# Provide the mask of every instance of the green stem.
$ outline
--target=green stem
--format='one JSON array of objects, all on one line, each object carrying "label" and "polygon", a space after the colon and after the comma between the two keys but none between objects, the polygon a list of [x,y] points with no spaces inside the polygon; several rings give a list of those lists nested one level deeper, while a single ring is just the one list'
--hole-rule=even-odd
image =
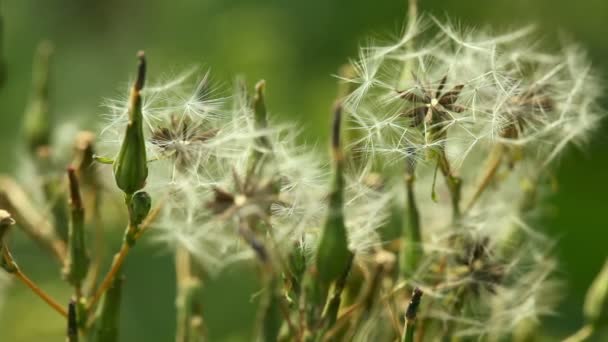
[{"label": "green stem", "polygon": [[411,322],[408,321],[405,326],[402,337],[402,342],[414,342],[415,323],[413,322],[409,323]]},{"label": "green stem", "polygon": [[[119,275],[113,278],[113,280],[111,285],[105,293],[102,301],[96,313],[94,327],[92,331],[92,342],[117,342],[119,334],[120,312],[120,306],[122,294],[122,289],[123,277]],[[121,273],[119,270],[117,273]]]},{"label": "green stem", "polygon": [[452,207],[453,217],[453,221],[456,222],[460,219],[461,215],[460,205],[461,195],[461,179],[453,174],[448,160],[445,152],[445,148],[443,146],[437,155],[439,167],[446,181],[447,186],[450,193]]},{"label": "green stem", "polygon": [[594,331],[594,327],[591,325],[585,325],[579,330],[574,334],[570,336],[563,340],[563,342],[580,342],[587,341],[592,335]]},{"label": "green stem", "polygon": [[416,270],[423,255],[420,221],[420,216],[415,197],[414,186],[414,176],[408,172],[405,177],[407,196],[407,220],[406,220],[400,255],[400,268],[401,278],[405,279],[411,276]]}]

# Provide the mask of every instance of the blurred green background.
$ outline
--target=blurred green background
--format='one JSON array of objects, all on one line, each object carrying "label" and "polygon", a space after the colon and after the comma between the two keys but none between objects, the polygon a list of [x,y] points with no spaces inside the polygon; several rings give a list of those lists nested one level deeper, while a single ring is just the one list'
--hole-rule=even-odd
[{"label": "blurred green background", "polygon": [[[268,83],[268,103],[274,114],[299,120],[309,141],[325,139],[328,110],[335,94],[336,80],[330,76],[349,58],[356,57],[358,44],[371,34],[385,36],[398,33],[406,14],[406,0],[175,0],[171,1],[153,0],[6,0],[1,4],[5,28],[5,55],[8,65],[8,83],[0,92],[0,145],[2,149],[0,172],[14,172],[22,113],[29,93],[32,56],[37,43],[45,38],[53,41],[56,51],[53,66],[53,112],[62,119],[73,121],[84,127],[94,127],[103,111],[100,105],[103,98],[115,97],[133,73],[135,51],[146,49],[151,78],[173,75],[193,65],[210,66],[215,80],[222,80],[227,86],[236,74],[244,75],[251,82],[264,77]],[[587,286],[608,255],[608,129],[604,124],[587,150],[570,150],[558,167],[559,192],[547,200],[554,209],[543,221],[543,228],[560,241],[555,250],[561,261],[560,275],[566,282],[562,302],[555,316],[547,319],[549,336],[564,336],[580,327],[582,302]],[[604,0],[421,0],[421,10],[441,16],[445,14],[467,26],[492,26],[500,30],[534,22],[551,46],[564,39],[577,41],[588,50],[601,78],[608,76],[608,1]],[[172,259],[166,254],[144,243],[133,252],[127,266],[127,280],[124,295],[122,335],[124,341],[171,341],[174,327]],[[235,267],[208,285],[205,297],[206,319],[209,326],[211,341],[249,341],[255,307],[256,275]],[[64,328],[57,315],[21,286],[14,283],[0,312],[0,341],[61,341]],[[17,237],[15,250],[22,268],[57,298],[67,298],[69,293],[54,265],[28,241]],[[116,230],[114,241],[120,238]]]}]

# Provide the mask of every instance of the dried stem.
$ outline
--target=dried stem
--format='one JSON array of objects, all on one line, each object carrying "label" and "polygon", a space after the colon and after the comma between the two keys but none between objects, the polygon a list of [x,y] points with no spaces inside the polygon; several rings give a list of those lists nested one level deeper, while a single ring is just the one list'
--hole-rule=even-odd
[{"label": "dried stem", "polygon": [[488,157],[488,160],[486,164],[486,170],[473,195],[465,207],[465,212],[468,212],[476,203],[483,193],[488,187],[492,181],[495,177],[500,166],[502,162],[504,154],[504,147],[501,145],[497,145],[492,151]]},{"label": "dried stem", "polygon": [[42,246],[45,250],[49,251],[62,266],[66,255],[67,249],[66,245],[55,233],[53,226],[39,211],[30,200],[23,189],[12,179],[8,177],[0,176],[0,202],[14,215],[20,226],[27,235]]},{"label": "dried stem", "polygon": [[46,293],[30,279],[20,270],[18,269],[12,274],[20,281],[34,292],[38,296],[57,312],[63,316],[67,318],[67,313],[66,309]]}]

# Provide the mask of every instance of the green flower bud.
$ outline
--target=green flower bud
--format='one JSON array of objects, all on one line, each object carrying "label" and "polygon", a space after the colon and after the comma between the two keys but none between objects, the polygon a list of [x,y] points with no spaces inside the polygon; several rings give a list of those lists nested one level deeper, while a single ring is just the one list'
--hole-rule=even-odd
[{"label": "green flower bud", "polygon": [[254,117],[257,128],[263,128],[267,127],[267,110],[265,102],[265,98],[264,94],[265,90],[265,84],[266,84],[264,80],[260,80],[255,87],[255,94],[253,100]]},{"label": "green flower bud", "polygon": [[332,131],[332,149],[334,168],[334,174],[332,187],[329,199],[329,211],[316,252],[316,266],[319,278],[323,283],[328,284],[338,279],[349,266],[354,253],[349,250],[347,232],[344,220],[344,202],[343,198],[344,194],[344,178],[343,171],[344,165],[344,160],[340,144],[340,133],[342,109],[339,104],[335,110]]},{"label": "green flower bud", "polygon": [[130,204],[130,210],[132,222],[131,223],[136,226],[140,225],[146,217],[151,209],[151,205],[152,201],[150,196],[146,191],[141,191],[135,193],[132,198]]},{"label": "green flower bud", "polygon": [[131,90],[129,109],[129,120],[120,150],[114,162],[113,167],[116,182],[118,187],[129,196],[144,187],[148,174],[146,151],[143,129],[143,121],[141,91],[144,85],[146,69],[145,55],[141,51],[138,55],[139,61],[137,78]]},{"label": "green flower bud", "polygon": [[33,67],[33,78],[32,91],[28,105],[24,114],[24,135],[29,148],[32,153],[37,153],[39,149],[50,144],[51,134],[51,120],[49,108],[49,64],[53,49],[52,45],[48,42],[41,42],[38,47]]},{"label": "green flower bud", "polygon": [[589,323],[596,327],[605,326],[608,322],[608,260],[605,261],[602,269],[591,285],[587,293],[584,305],[584,314],[587,321]]},{"label": "green flower bud", "polygon": [[[265,80],[260,80],[255,87],[255,93],[253,99],[252,106],[254,117],[255,128],[262,131],[268,127],[268,115],[265,100]],[[271,151],[272,147],[268,137],[262,134],[256,140],[248,165],[249,172],[253,173],[269,158],[266,158]]]},{"label": "green flower bud", "polygon": [[68,237],[68,253],[63,271],[66,279],[73,287],[80,288],[88,272],[90,261],[86,245],[85,232],[85,218],[82,200],[80,193],[80,189],[76,173],[74,168],[70,167],[68,171],[70,194],[70,219]]}]

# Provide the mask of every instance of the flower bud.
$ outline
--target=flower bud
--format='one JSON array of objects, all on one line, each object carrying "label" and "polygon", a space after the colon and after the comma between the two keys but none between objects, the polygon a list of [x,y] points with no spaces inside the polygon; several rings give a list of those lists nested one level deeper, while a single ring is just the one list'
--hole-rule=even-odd
[{"label": "flower bud", "polygon": [[130,205],[130,209],[132,222],[131,223],[136,226],[141,224],[148,214],[151,208],[151,203],[152,201],[150,196],[147,192],[143,191],[139,191],[134,194],[131,200]]},{"label": "flower bud", "polygon": [[[265,88],[266,84],[264,80],[260,80],[255,87],[255,93],[253,97],[252,107],[254,116],[254,125],[256,130],[265,130],[268,126],[268,115],[265,100]],[[248,168],[250,172],[255,172],[267,158],[266,158],[271,151],[272,147],[268,137],[260,132],[260,136],[255,141],[255,145],[250,158]]]},{"label": "flower bud", "polygon": [[148,174],[145,140],[143,130],[143,121],[141,91],[144,85],[146,69],[145,55],[141,51],[138,56],[139,60],[137,78],[131,90],[130,100],[128,113],[129,115],[129,120],[121,147],[113,165],[114,174],[117,185],[126,194],[130,195],[143,188],[145,184]]},{"label": "flower bud", "polygon": [[255,87],[255,92],[253,100],[254,119],[256,124],[257,128],[266,128],[267,124],[267,112],[264,93],[266,84],[264,80],[260,80]]},{"label": "flower bud", "polygon": [[329,211],[316,252],[316,265],[319,277],[322,283],[328,284],[338,279],[349,266],[353,255],[348,246],[348,240],[346,228],[344,220],[344,203],[343,199],[344,193],[343,157],[340,142],[340,133],[342,109],[339,104],[335,110],[332,131],[332,151],[334,167],[333,183],[329,199]]}]

